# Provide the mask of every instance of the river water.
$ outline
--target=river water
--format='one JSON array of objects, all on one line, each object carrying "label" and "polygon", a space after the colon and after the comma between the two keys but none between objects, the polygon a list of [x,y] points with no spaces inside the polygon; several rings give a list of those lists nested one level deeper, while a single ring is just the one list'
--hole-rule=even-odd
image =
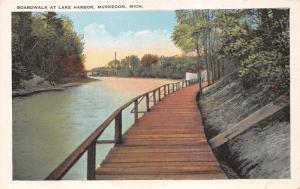
[{"label": "river water", "polygon": [[[47,92],[25,97],[13,98],[13,180],[39,180],[43,179],[59,164],[116,109],[134,97],[142,93],[153,89],[166,83],[176,82],[174,80],[156,79],[116,78],[99,78],[99,81],[88,83],[59,92]],[[64,179],[86,179],[86,153],[65,176]],[[97,163],[99,164],[113,145],[111,144],[97,145]],[[123,114],[123,133],[133,122],[133,116],[128,108]],[[109,127],[103,134],[100,139],[113,139],[114,133],[113,127]]]}]

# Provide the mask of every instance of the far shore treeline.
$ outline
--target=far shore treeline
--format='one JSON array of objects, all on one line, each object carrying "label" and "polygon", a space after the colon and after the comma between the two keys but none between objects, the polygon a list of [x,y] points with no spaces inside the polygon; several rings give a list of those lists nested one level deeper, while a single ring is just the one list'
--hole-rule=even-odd
[{"label": "far shore treeline", "polygon": [[160,78],[183,79],[185,76],[185,72],[189,69],[195,70],[197,67],[197,57],[184,55],[178,56],[160,56],[153,54],[145,54],[140,58],[136,55],[131,55],[127,56],[120,60],[116,59],[117,60],[112,60],[108,62],[107,66],[94,68],[90,71],[97,72],[104,70],[113,70],[116,76],[125,77],[141,77]]},{"label": "far shore treeline", "polygon": [[76,33],[73,28],[72,21],[67,17],[58,17],[55,12],[34,13],[30,12],[13,12],[12,15],[12,85],[13,89],[24,88],[24,81],[32,79],[36,75],[47,81],[59,83],[64,81],[62,80],[66,78],[80,78],[85,77],[84,67],[83,42],[83,37]]}]

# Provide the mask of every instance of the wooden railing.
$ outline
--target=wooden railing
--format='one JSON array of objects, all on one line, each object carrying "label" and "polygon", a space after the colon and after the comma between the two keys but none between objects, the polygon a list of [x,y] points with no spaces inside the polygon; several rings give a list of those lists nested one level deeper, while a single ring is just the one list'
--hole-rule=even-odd
[{"label": "wooden railing", "polygon": [[[139,118],[138,114],[148,112],[150,111],[150,101],[153,107],[156,103],[169,94],[198,82],[195,80],[185,80],[176,83],[172,83],[163,85],[153,90],[149,91],[134,98],[119,108],[108,117],[96,130],[75,149],[65,160],[46,177],[46,180],[60,180],[73,166],[81,157],[87,151],[87,180],[95,180],[96,162],[96,144],[109,144],[107,143],[122,144],[122,111],[128,107],[132,104],[134,104],[134,109],[130,112],[134,113],[134,121],[136,122]],[[110,124],[113,120],[115,122],[114,126],[115,126],[114,140],[98,140],[98,139],[104,131]],[[146,99],[146,111],[139,111],[139,103],[144,99]],[[158,99],[155,98],[158,97]]]}]

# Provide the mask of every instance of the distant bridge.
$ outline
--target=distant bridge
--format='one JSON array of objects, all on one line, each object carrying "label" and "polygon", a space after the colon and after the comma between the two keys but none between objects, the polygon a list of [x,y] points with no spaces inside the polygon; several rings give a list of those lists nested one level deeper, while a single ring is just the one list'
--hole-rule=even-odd
[{"label": "distant bridge", "polygon": [[[113,180],[128,179],[132,180],[143,179],[221,179],[226,177],[207,142],[204,132],[201,114],[197,106],[196,98],[199,88],[195,81],[183,81],[175,83],[167,84],[134,98],[119,108],[109,117],[64,161],[45,179],[50,180],[54,180],[61,179],[86,151],[87,153],[87,179],[91,180],[96,179]],[[101,162],[100,167],[96,169],[96,145],[106,143],[114,143],[115,145],[110,151],[103,162]],[[133,104],[134,107],[133,112],[135,122],[122,136],[122,112]],[[115,134],[113,140],[97,140],[104,131],[114,120]],[[143,101],[147,104],[144,112],[139,105]],[[202,83],[202,86],[207,84]]]}]

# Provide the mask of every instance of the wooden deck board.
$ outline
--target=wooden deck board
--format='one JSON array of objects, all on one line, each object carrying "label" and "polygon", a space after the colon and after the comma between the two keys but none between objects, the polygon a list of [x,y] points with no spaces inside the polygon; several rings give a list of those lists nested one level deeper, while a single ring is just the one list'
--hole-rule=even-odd
[{"label": "wooden deck board", "polygon": [[136,123],[123,135],[122,144],[115,145],[103,161],[96,171],[96,179],[109,180],[150,180],[158,180],[165,179],[169,180],[184,179],[222,179],[226,178],[207,142],[204,132],[201,115],[198,109],[196,102],[197,85],[193,85],[171,94],[164,98],[142,117],[138,119]]}]

